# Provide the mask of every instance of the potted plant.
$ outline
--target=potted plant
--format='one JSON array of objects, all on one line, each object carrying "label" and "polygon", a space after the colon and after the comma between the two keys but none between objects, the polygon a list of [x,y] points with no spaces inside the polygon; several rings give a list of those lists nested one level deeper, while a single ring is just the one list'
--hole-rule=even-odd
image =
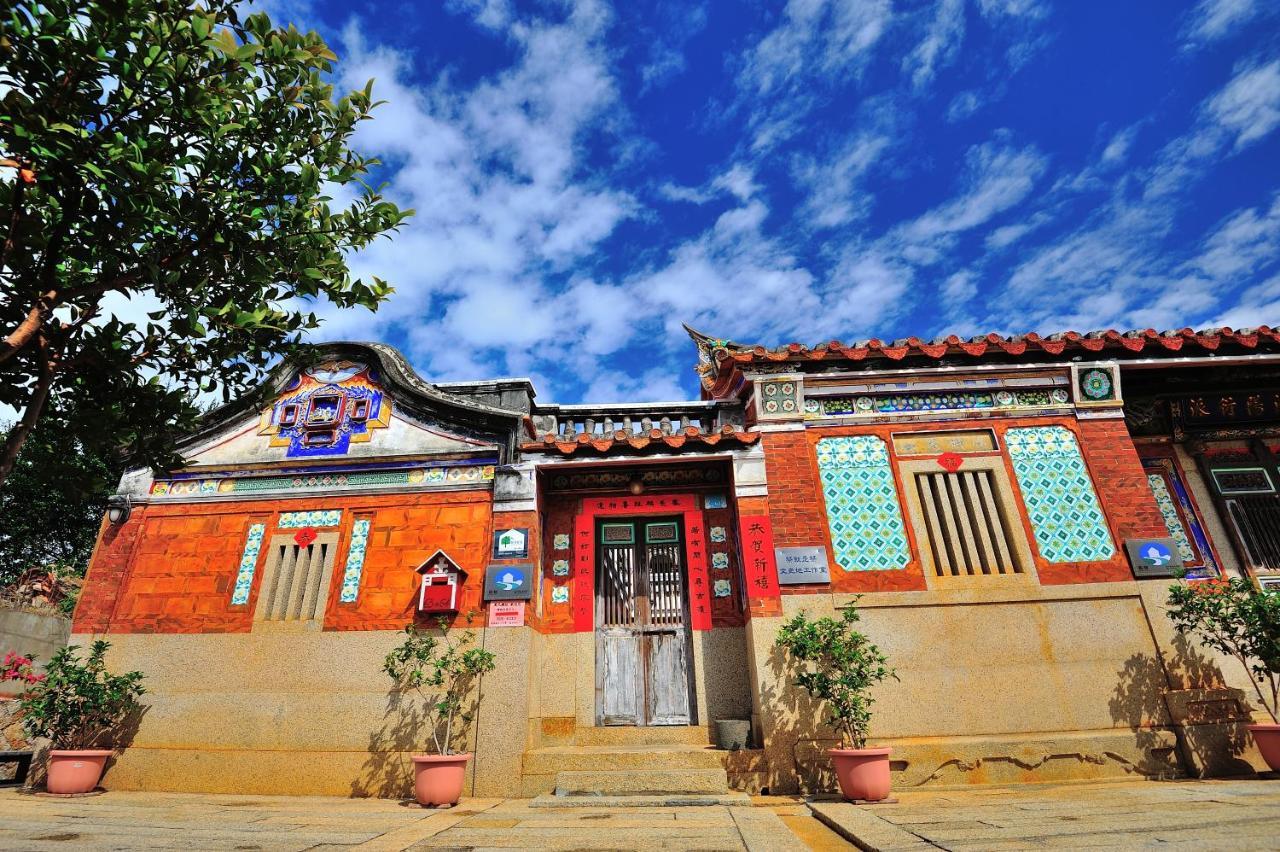
[{"label": "potted plant", "polygon": [[474,704],[466,707],[475,679],[495,669],[495,654],[474,646],[475,632],[468,630],[458,634],[451,631],[448,618],[440,617],[435,630],[423,630],[412,624],[406,628],[404,642],[388,654],[383,667],[397,690],[415,693],[422,699],[425,717],[434,754],[413,755],[415,799],[423,806],[453,806],[461,797],[467,764],[472,754],[455,752],[454,740],[465,736],[465,727],[472,720]]},{"label": "potted plant", "polygon": [[58,794],[77,794],[90,792],[97,786],[112,749],[92,748],[106,734],[122,722],[138,705],[137,699],[145,692],[140,671],[113,676],[106,671],[104,659],[109,643],[99,639],[90,646],[87,658],[80,660],[78,646],[65,647],[56,652],[46,667],[44,676],[32,673],[30,657],[6,661],[5,679],[24,680],[27,686],[18,699],[23,727],[29,738],[47,738],[50,742],[46,784],[48,792]]},{"label": "potted plant", "polygon": [[873,699],[869,694],[871,687],[890,677],[897,677],[879,648],[854,626],[860,619],[855,598],[838,619],[828,617],[812,620],[802,611],[782,627],[775,644],[786,651],[801,670],[797,674],[794,682],[825,706],[828,722],[841,733],[841,748],[828,749],[844,798],[852,800],[879,801],[888,797],[891,784],[889,761],[890,748],[866,748],[866,738]]},{"label": "potted plant", "polygon": [[1264,709],[1272,719],[1270,724],[1247,725],[1264,760],[1272,770],[1280,771],[1280,724],[1277,719],[1280,690],[1280,593],[1257,589],[1250,580],[1232,578],[1177,583],[1170,587],[1167,604],[1169,616],[1178,632],[1193,636],[1203,645],[1235,658],[1244,668]]}]

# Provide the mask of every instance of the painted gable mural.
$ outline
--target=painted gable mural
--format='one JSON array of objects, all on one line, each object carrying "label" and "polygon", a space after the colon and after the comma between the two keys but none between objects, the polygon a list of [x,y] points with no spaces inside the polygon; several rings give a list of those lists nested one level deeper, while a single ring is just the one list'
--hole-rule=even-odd
[{"label": "painted gable mural", "polygon": [[287,448],[285,457],[292,458],[345,455],[353,443],[368,442],[374,430],[388,427],[391,418],[392,400],[384,392],[375,370],[362,363],[344,360],[323,363],[301,371],[292,384],[263,415],[258,435],[270,436],[270,446]]}]

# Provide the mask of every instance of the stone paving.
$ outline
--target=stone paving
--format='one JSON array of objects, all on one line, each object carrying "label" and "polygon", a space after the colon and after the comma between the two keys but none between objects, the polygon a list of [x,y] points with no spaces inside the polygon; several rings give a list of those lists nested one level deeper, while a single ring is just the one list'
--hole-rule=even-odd
[{"label": "stone paving", "polygon": [[751,806],[668,807],[545,807],[528,800],[469,799],[451,810],[425,811],[411,804],[385,800],[115,792],[77,799],[46,798],[9,790],[0,791],[0,849],[45,850],[126,850],[144,849],[313,851],[336,850],[470,850],[503,849],[590,850],[831,850],[858,847],[871,850],[1000,849],[1062,848],[1280,850],[1280,780],[1227,781],[1128,782],[995,788],[981,787],[929,792],[899,791],[897,804],[864,807],[780,797],[754,799]]},{"label": "stone paving", "polygon": [[811,806],[816,815],[867,850],[1016,850],[1050,848],[1097,849],[1280,850],[1280,779],[1263,780],[1147,781],[1007,787],[972,787],[959,790],[931,792],[897,792],[897,804],[859,807],[841,803],[814,802]]}]

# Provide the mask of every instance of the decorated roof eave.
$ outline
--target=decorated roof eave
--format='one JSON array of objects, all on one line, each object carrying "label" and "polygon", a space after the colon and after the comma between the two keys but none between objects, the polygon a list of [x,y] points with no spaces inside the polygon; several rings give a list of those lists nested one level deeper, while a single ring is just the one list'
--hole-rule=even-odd
[{"label": "decorated roof eave", "polygon": [[1280,354],[1280,332],[1268,326],[1236,330],[1227,327],[1197,331],[1187,328],[1159,333],[1152,329],[1125,331],[1111,329],[1083,333],[1070,331],[1044,336],[1033,333],[1017,336],[1003,336],[995,333],[966,339],[954,335],[929,341],[911,337],[887,343],[875,338],[847,345],[835,340],[810,347],[796,342],[773,348],[742,344],[704,334],[685,325],[686,330],[697,346],[703,398],[722,399],[737,391],[744,370],[757,365],[793,363],[798,371],[823,363],[856,365],[858,370],[874,365],[957,361],[955,365],[980,364],[985,361],[1009,363],[1051,361],[1060,357],[1123,360],[1141,357],[1166,357],[1172,359],[1228,352],[1252,353],[1261,350]]},{"label": "decorated roof eave", "polygon": [[593,434],[581,433],[572,439],[550,434],[545,435],[541,440],[525,442],[520,446],[524,454],[554,454],[565,456],[641,455],[653,452],[697,452],[750,446],[759,440],[761,433],[727,425],[718,430],[704,433],[695,427],[668,433],[658,429],[637,433],[618,432],[610,434]]},{"label": "decorated roof eave", "polygon": [[426,422],[437,421],[468,436],[491,442],[500,448],[504,462],[511,459],[517,447],[524,414],[477,403],[448,393],[423,380],[396,348],[380,343],[342,341],[309,345],[304,351],[315,355],[302,363],[296,360],[286,360],[274,368],[259,388],[206,414],[199,429],[179,442],[177,449],[181,452],[197,447],[244,418],[257,415],[264,406],[281,395],[301,368],[313,362],[319,363],[328,358],[348,358],[374,365],[402,411]]}]

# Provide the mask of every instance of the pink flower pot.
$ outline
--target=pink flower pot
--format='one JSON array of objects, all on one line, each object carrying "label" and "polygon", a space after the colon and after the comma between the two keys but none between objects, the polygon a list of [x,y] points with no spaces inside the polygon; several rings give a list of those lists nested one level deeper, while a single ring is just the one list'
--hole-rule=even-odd
[{"label": "pink flower pot", "polygon": [[456,804],[462,795],[466,766],[471,757],[470,753],[443,756],[439,755],[415,755],[411,757],[414,765],[416,801],[423,806],[436,807]]},{"label": "pink flower pot", "polygon": [[1263,759],[1272,771],[1280,771],[1280,724],[1251,724],[1247,726]]},{"label": "pink flower pot", "polygon": [[842,794],[848,800],[879,801],[889,797],[891,786],[889,756],[892,748],[873,748],[869,749],[829,749],[827,753],[831,756]]},{"label": "pink flower pot", "polygon": [[93,749],[89,750],[50,750],[47,771],[47,792],[57,794],[79,794],[91,792],[95,789],[103,773],[106,761],[112,754],[112,750]]}]

